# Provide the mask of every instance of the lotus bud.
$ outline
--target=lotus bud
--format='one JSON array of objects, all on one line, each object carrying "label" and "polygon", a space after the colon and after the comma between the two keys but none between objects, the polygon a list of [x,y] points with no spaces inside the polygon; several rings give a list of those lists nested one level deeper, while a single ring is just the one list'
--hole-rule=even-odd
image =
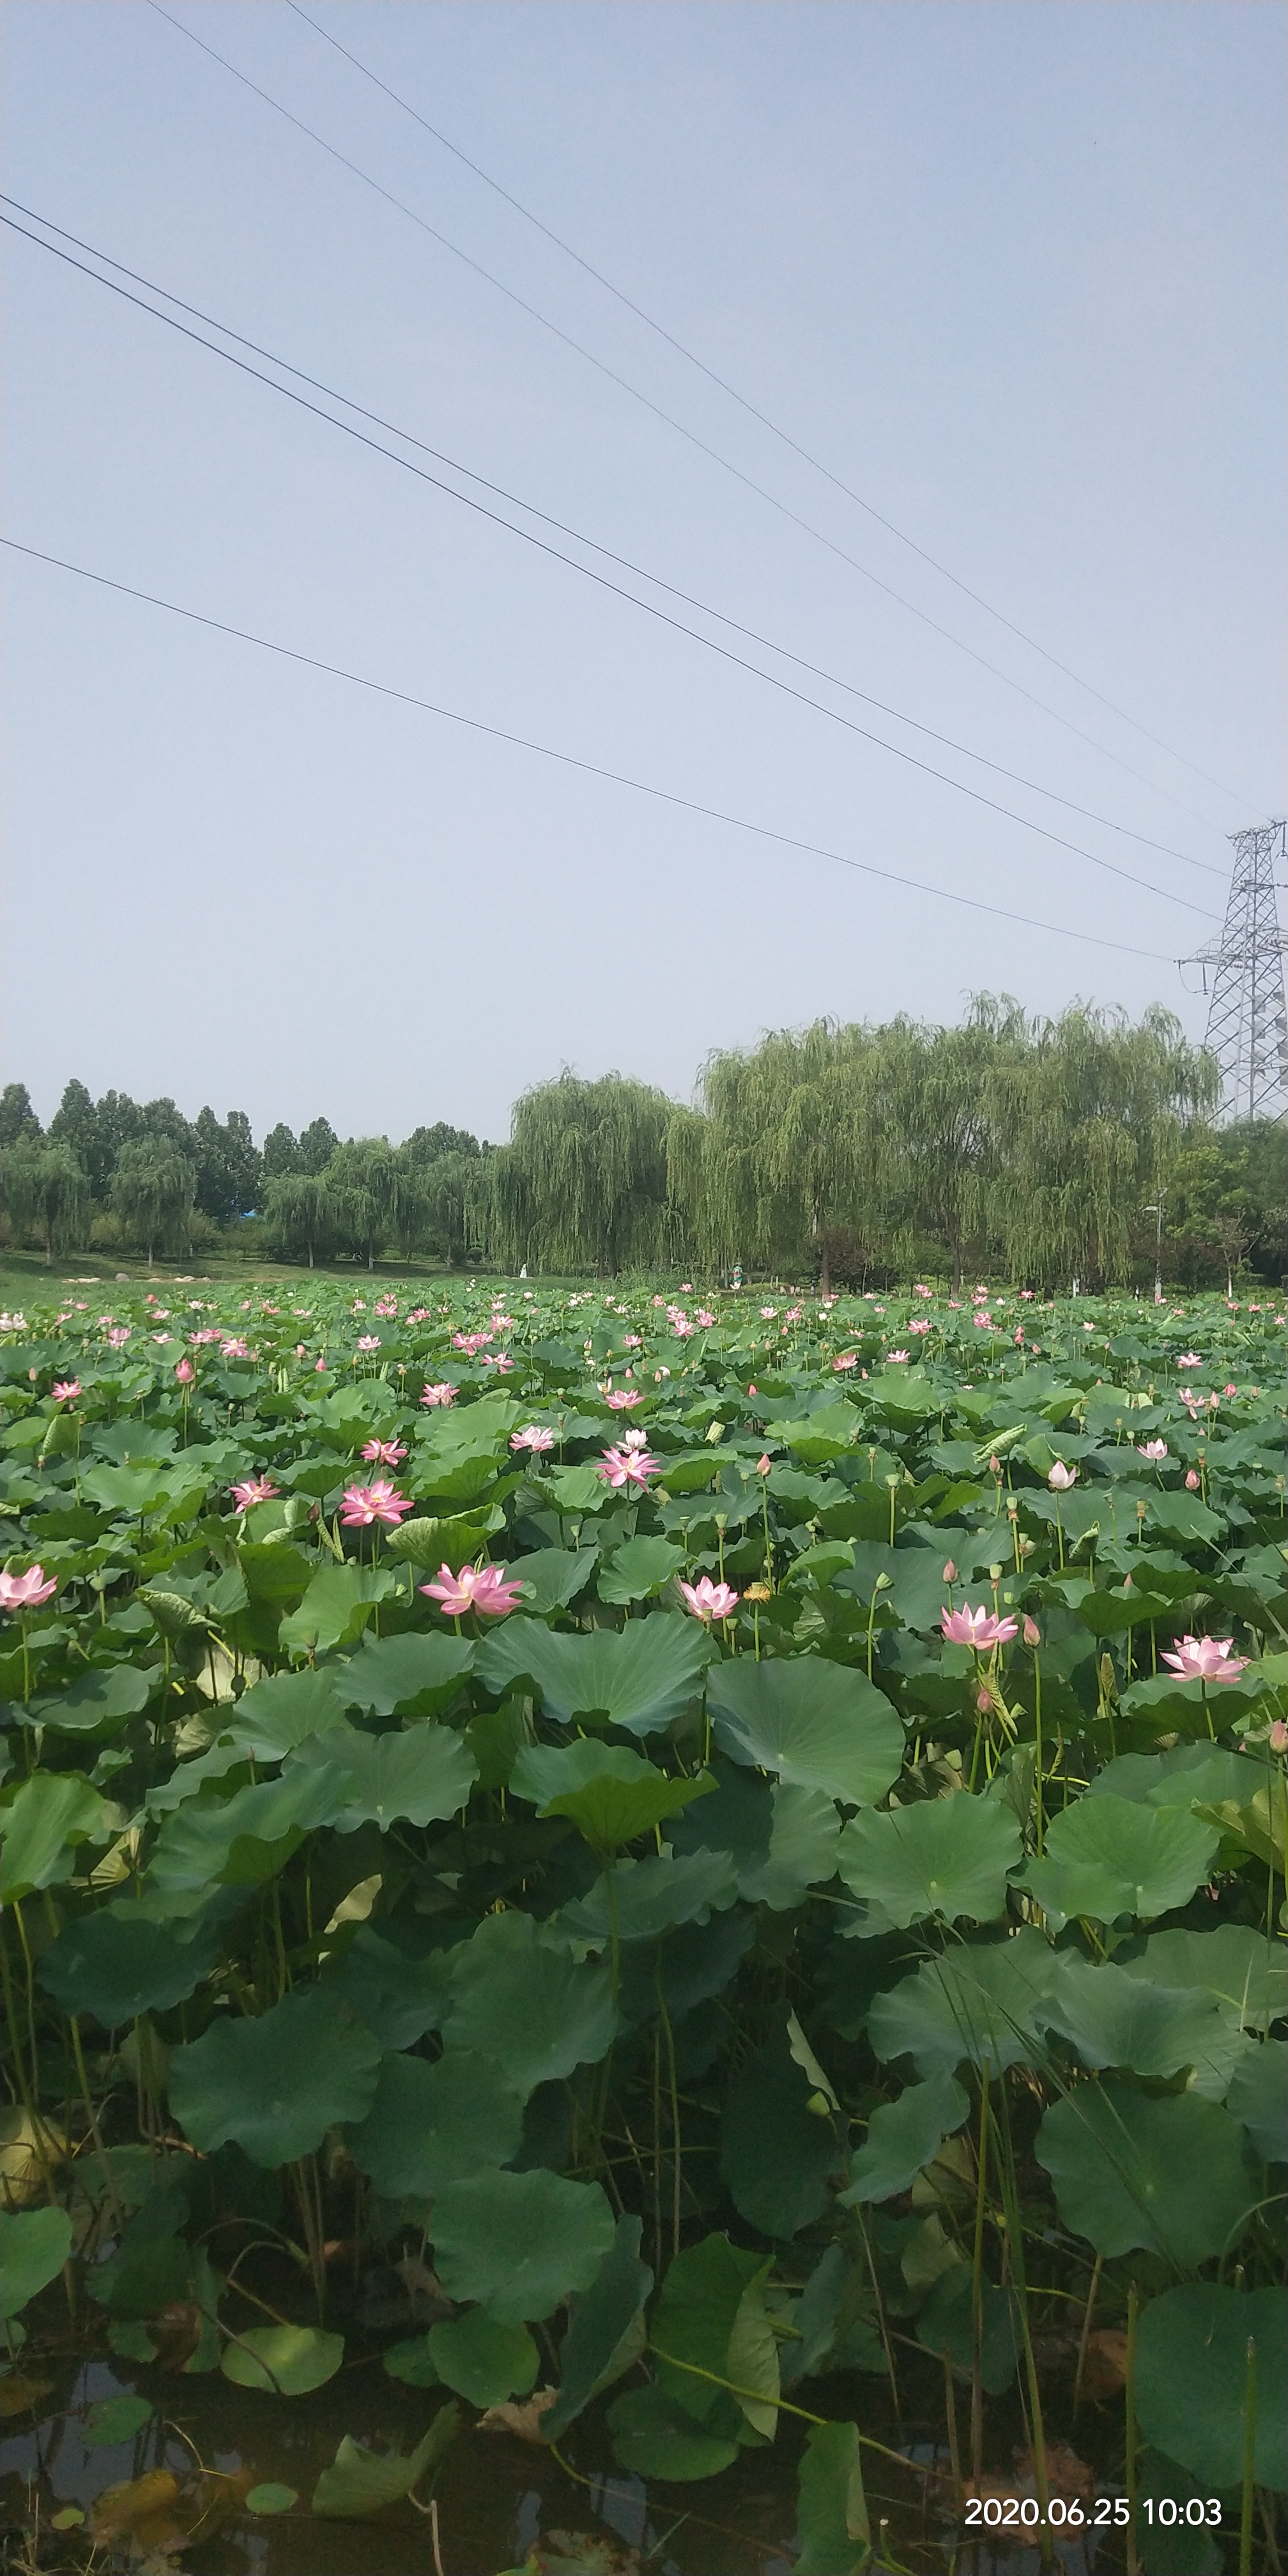
[{"label": "lotus bud", "polygon": [[1022,1640],[1025,1646],[1032,1650],[1040,1646],[1041,1642],[1040,1630],[1031,1616],[1026,1613],[1022,1625]]},{"label": "lotus bud", "polygon": [[758,1461],[756,1472],[762,1477],[768,1475],[771,1469],[771,1461],[769,1455],[765,1452]]},{"label": "lotus bud", "polygon": [[1288,1754],[1288,1723],[1281,1719],[1275,1719],[1271,1724],[1267,1740],[1271,1751],[1280,1756]]},{"label": "lotus bud", "polygon": [[1000,1582],[1003,1570],[1000,1564],[991,1564],[988,1570],[990,1583],[995,1585]]},{"label": "lotus bud", "polygon": [[992,1696],[987,1686],[981,1686],[976,1693],[976,1707],[978,1712],[981,1716],[989,1714],[992,1704]]},{"label": "lotus bud", "polygon": [[1199,1490],[1201,1482],[1199,1474],[1192,1468],[1186,1474],[1185,1481],[1186,1489],[1192,1492]]},{"label": "lotus bud", "polygon": [[951,1558],[944,1564],[942,1578],[945,1583],[951,1584],[956,1582],[958,1578],[958,1571],[954,1562]]},{"label": "lotus bud", "polygon": [[995,1454],[991,1454],[989,1460],[989,1471],[995,1477],[1001,1477],[1001,1463],[999,1457]]},{"label": "lotus bud", "polygon": [[176,1364],[174,1371],[175,1378],[181,1385],[188,1386],[195,1380],[195,1371],[191,1362],[185,1357]]}]

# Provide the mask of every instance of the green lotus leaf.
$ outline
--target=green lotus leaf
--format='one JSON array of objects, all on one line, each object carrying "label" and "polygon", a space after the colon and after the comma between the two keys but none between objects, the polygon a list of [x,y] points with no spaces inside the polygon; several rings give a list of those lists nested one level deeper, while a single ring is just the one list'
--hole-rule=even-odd
[{"label": "green lotus leaf", "polygon": [[1228,1797],[1237,1802],[1255,1793],[1264,1775],[1263,1767],[1244,1756],[1207,1741],[1182,1744],[1160,1755],[1125,1754],[1110,1762],[1089,1784],[1087,1795],[1094,1797],[1108,1794],[1148,1804],[1189,1806],[1194,1801],[1216,1804]]},{"label": "green lotus leaf", "polygon": [[69,1924],[37,1960],[37,1978],[67,2012],[88,2012],[108,2030],[122,2028],[142,2012],[166,2009],[187,1999],[215,1967],[225,1933],[219,1920],[190,1918],[185,1926],[153,1922],[140,1915],[136,1900],[125,1898]]},{"label": "green lotus leaf", "polygon": [[0,2337],[9,2342],[9,2326],[26,2304],[57,2276],[71,2251],[72,2225],[66,2210],[53,2206],[10,2214],[0,2210]]},{"label": "green lotus leaf", "polygon": [[788,2239],[820,2217],[828,2205],[827,2179],[843,2170],[844,2156],[824,2098],[791,2052],[785,2035],[774,2036],[748,2059],[729,2083],[720,2132],[720,2171],[741,2216],[771,2238]]},{"label": "green lotus leaf", "polygon": [[282,1774],[284,1784],[302,1770],[326,1772],[332,1783],[333,1805],[329,1819],[340,1833],[352,1832],[365,1822],[375,1822],[382,1832],[402,1820],[417,1826],[448,1818],[465,1805],[477,1773],[472,1754],[454,1729],[418,1723],[401,1732],[370,1734],[345,1725],[305,1739]]},{"label": "green lotus leaf", "polygon": [[603,1628],[581,1636],[552,1630],[539,1620],[514,1616],[479,1648],[475,1667],[482,1683],[495,1694],[505,1694],[522,1676],[531,1680],[540,1694],[546,1715],[561,1723],[609,1725],[641,1737],[670,1725],[701,1691],[703,1672],[716,1650],[700,1621],[658,1612],[645,1619],[629,1620],[621,1631]]},{"label": "green lotus leaf", "polygon": [[871,2563],[870,2521],[864,2488],[858,2426],[838,2421],[811,2427],[799,2470],[798,2523],[801,2551],[795,2562],[795,2576],[860,2576]]},{"label": "green lotus leaf", "polygon": [[354,2159],[385,2197],[433,2197],[446,2184],[487,2166],[506,2164],[519,2148],[523,2125],[523,2100],[499,2065],[466,2051],[450,2051],[434,2062],[402,2054],[385,2056],[367,2118],[347,2134]]},{"label": "green lotus leaf", "polygon": [[[939,2275],[918,2315],[917,2338],[929,2352],[947,2357],[960,2377],[971,2380],[974,2356],[973,2286],[970,2265],[956,2262]],[[1016,2292],[985,2281],[981,2285],[980,2379],[986,2393],[998,2396],[1011,2386],[1015,2374],[1021,2339]]]},{"label": "green lotus leaf", "polygon": [[430,2029],[438,2027],[449,2007],[453,1953],[444,1947],[422,1958],[410,1957],[364,1922],[338,1962],[326,1964],[323,1988],[367,2026],[388,2051],[408,2049]]},{"label": "green lotus leaf", "polygon": [[260,1677],[234,1706],[220,1740],[247,1751],[259,1762],[281,1761],[310,1735],[341,1723],[345,1705],[338,1687],[344,1667],[284,1671]]},{"label": "green lotus leaf", "polygon": [[619,1941],[653,1941],[670,1929],[687,1922],[705,1923],[713,1910],[722,1910],[735,1902],[739,1891],[732,1857],[719,1850],[677,1856],[659,1855],[636,1862],[627,1861],[596,1881],[585,1897],[570,1902],[555,1919],[559,1932],[574,1945],[601,1949],[610,1943],[615,1915]]},{"label": "green lotus leaf", "polygon": [[554,1548],[538,1550],[513,1560],[506,1570],[510,1577],[521,1579],[526,1588],[526,1608],[532,1616],[543,1619],[568,1606],[585,1587],[598,1562],[598,1549],[592,1546],[573,1550]]},{"label": "green lotus leaf", "polygon": [[499,2405],[513,2396],[525,2397],[535,2385],[540,2363],[536,2344],[524,2324],[500,2323],[479,2307],[432,2327],[426,2340],[441,2382],[478,2408]]},{"label": "green lotus leaf", "polygon": [[1214,2283],[1190,2283],[1165,2291],[1142,2309],[1137,2330],[1135,2394],[1137,2418],[1146,2438],[1213,2490],[1238,2492],[1243,2476],[1249,2340],[1256,2344],[1254,2474],[1256,2484],[1282,2493],[1288,2485],[1288,2293],[1280,2286],[1242,2292]]},{"label": "green lotus leaf", "polygon": [[923,1961],[916,1973],[875,1996],[868,2017],[868,2030],[875,2053],[884,2062],[909,2053],[922,2077],[954,2071],[965,2059],[981,2067],[986,2057],[995,2074],[1019,2062],[1033,2063],[1043,2009],[1057,1972],[1049,1945],[1034,1929],[1026,1928],[1007,1940],[965,1945],[938,1959]]},{"label": "green lotus leaf", "polygon": [[684,1551],[664,1538],[655,1536],[636,1536],[618,1547],[601,1569],[597,1587],[600,1599],[605,1602],[625,1605],[656,1596],[667,1582],[684,1564]]},{"label": "green lotus leaf", "polygon": [[345,1799],[348,1784],[343,1774],[298,1765],[287,1775],[242,1788],[220,1804],[194,1798],[168,1817],[162,1827],[144,1878],[148,1889],[169,1898],[179,1912],[204,1898],[212,1884],[257,1885],[277,1874],[311,1828],[331,1823]]},{"label": "green lotus leaf", "polygon": [[1208,1875],[1220,1836],[1182,1808],[1145,1806],[1108,1794],[1080,1800],[1050,1819],[1044,1857],[1029,1862],[1023,1881],[1049,1915],[1089,1917],[1106,1924],[1131,1915],[1147,1921],[1186,1903]]},{"label": "green lotus leaf", "polygon": [[1142,2076],[1164,2078],[1188,2068],[1196,2069],[1196,2088],[1217,2098],[1224,2093],[1237,2058],[1248,2047],[1217,1997],[1193,1988],[1168,1988],[1128,1974],[1111,1962],[1094,1965],[1074,1952],[1060,1953],[1058,1977],[1041,2018],[1046,2026],[1070,2041],[1085,2065],[1095,2069],[1126,2068]]},{"label": "green lotus leaf", "polygon": [[[825,1793],[776,1780],[769,1801],[769,1845],[763,1859],[748,1861],[738,1869],[739,1894],[750,1904],[766,1904],[771,1910],[784,1911],[796,1906],[807,1887],[824,1887],[836,1873],[841,1824],[834,1799]],[[705,1808],[694,1817],[699,1830],[705,1821]]]},{"label": "green lotus leaf", "polygon": [[79,1774],[38,1772],[23,1782],[0,1810],[0,1902],[11,1903],[43,1887],[71,1877],[76,1866],[76,1848],[87,1840],[103,1841],[111,1830],[106,1803],[92,1785]]},{"label": "green lotus leaf", "polygon": [[1208,1930],[1165,1929],[1115,1952],[1115,1964],[1127,1974],[1169,1987],[1194,1987],[1218,1997],[1239,2029],[1262,2031],[1288,2010],[1288,1955],[1284,1943],[1245,1925],[1219,1924]]},{"label": "green lotus leaf", "polygon": [[28,1722],[68,1733],[93,1733],[115,1727],[145,1708],[159,1674],[124,1662],[84,1670],[72,1685],[60,1693],[35,1698],[26,1713]]},{"label": "green lotus leaf", "polygon": [[600,2185],[573,2182],[540,2168],[520,2173],[493,2170],[447,2184],[436,2197],[432,2218],[435,2268],[452,2298],[477,2301],[499,2323],[519,2323],[548,2316],[566,2292],[588,2289],[615,2239],[611,2208]]},{"label": "green lotus leaf", "polygon": [[344,1702],[369,1714],[386,1717],[401,1709],[413,1709],[417,1715],[433,1714],[450,1703],[474,1664],[473,1641],[436,1631],[406,1633],[379,1639],[367,1638],[334,1677],[335,1688]]},{"label": "green lotus leaf", "polygon": [[554,2405],[542,2417],[544,2439],[555,2442],[586,2405],[640,2355],[644,2347],[643,2308],[653,2284],[653,2271],[638,2258],[643,2224],[638,2217],[624,2216],[617,2223],[614,2240],[591,2284],[573,2300],[569,2326],[562,2343],[560,2385]]},{"label": "green lotus leaf", "polygon": [[375,2093],[381,2058],[380,2044],[322,1986],[294,1992],[259,2018],[217,2018],[201,2038],[175,2053],[169,2075],[170,2107],[193,2143],[208,2154],[233,2139],[256,2164],[274,2168],[315,2150],[330,2127],[364,2119]]},{"label": "green lotus leaf", "polygon": [[274,2481],[264,2481],[252,2487],[243,2499],[245,2509],[255,2516],[271,2516],[291,2510],[299,2502],[298,2491],[290,2486]]},{"label": "green lotus leaf", "polygon": [[383,2366],[388,2376],[405,2385],[421,2387],[436,2387],[442,2384],[429,2352],[427,2334],[419,2334],[387,2347],[382,2357]]},{"label": "green lotus leaf", "polygon": [[234,2384],[270,2394],[289,2397],[305,2395],[332,2379],[341,2366],[344,2354],[344,2336],[310,2327],[276,2325],[245,2328],[236,2341],[225,2344],[220,2363],[222,2374]]},{"label": "green lotus leaf", "polygon": [[404,1521],[399,1528],[387,1532],[385,1543],[388,1553],[428,1574],[435,1574],[444,1560],[455,1566],[474,1558],[486,1543],[491,1517],[486,1511],[481,1515],[418,1516]]},{"label": "green lotus leaf", "polygon": [[1274,2163],[1288,2162],[1288,2042],[1269,2040],[1247,2049],[1237,2065],[1226,2095],[1226,2107],[1247,2131],[1259,2153]]},{"label": "green lotus leaf", "polygon": [[675,2483],[701,2481],[718,2474],[738,2457],[738,2442],[702,2431],[658,2385],[633,2388],[615,2400],[608,2414],[616,2459],[624,2469],[639,2475]]},{"label": "green lotus leaf", "polygon": [[392,1569],[370,1568],[350,1563],[326,1566],[313,1575],[300,1607],[282,1620],[278,1638],[284,1653],[310,1657],[327,1653],[358,1638],[377,1604],[400,1591],[400,1579]]},{"label": "green lotus leaf", "polygon": [[855,1895],[878,1903],[886,1919],[882,1928],[903,1928],[927,1918],[991,1920],[1004,1910],[1009,1874],[1022,1860],[1021,1832],[1016,1818],[999,1803],[959,1793],[886,1811],[866,1810],[847,1823],[840,1838],[837,1868]]},{"label": "green lotus leaf", "polygon": [[872,2113],[865,2142],[851,2160],[848,2189],[839,2196],[844,2206],[883,2201],[907,2189],[917,2174],[934,2159],[945,2136],[958,2131],[970,2112],[969,2096],[951,2075],[941,2075],[907,2087],[895,2102],[878,2106]]},{"label": "green lotus leaf", "polygon": [[[765,2254],[733,2246],[725,2234],[714,2232],[673,2258],[660,2289],[649,2333],[657,2364],[657,2386],[675,2408],[695,2423],[724,2422],[734,2413],[726,2390],[715,2383],[729,2378],[729,2344],[745,2291],[754,2283],[763,2282],[772,2266]],[[616,2426],[620,2409],[614,2407],[609,2420]]]},{"label": "green lotus leaf", "polygon": [[90,2448],[112,2446],[130,2442],[153,2416],[153,2405],[147,2398],[125,2392],[91,2406],[80,2428],[81,2440]]},{"label": "green lotus leaf", "polygon": [[708,1702],[718,1743],[736,1761],[772,1772],[783,1782],[819,1791],[853,1807],[872,1803],[888,1791],[903,1764],[904,1731],[890,1703],[860,1672],[810,1655],[760,1662],[744,1658],[721,1662],[708,1676]]},{"label": "green lotus leaf", "polygon": [[538,2084],[567,2076],[580,2064],[599,2061],[610,2043],[616,2023],[608,1965],[588,1962],[581,1965],[540,1939],[534,1919],[517,1909],[484,1918],[470,1941],[456,1952],[449,2009],[443,2019],[444,2040],[449,2051],[472,2050],[504,2067],[508,2080],[526,2097]]},{"label": "green lotus leaf", "polygon": [[511,1776],[512,1793],[532,1800],[541,1816],[567,1815],[595,1852],[614,1853],[716,1786],[710,1773],[695,1779],[670,1777],[630,1750],[582,1739],[564,1747],[532,1746],[521,1752]]},{"label": "green lotus leaf", "polygon": [[1234,2247],[1250,2223],[1259,2193],[1242,2130],[1224,2109],[1192,2092],[1156,2096],[1123,2079],[1081,2084],[1046,2110],[1036,2136],[1035,2154],[1051,2177],[1063,2219],[1108,2257],[1143,2247],[1188,2270]]}]

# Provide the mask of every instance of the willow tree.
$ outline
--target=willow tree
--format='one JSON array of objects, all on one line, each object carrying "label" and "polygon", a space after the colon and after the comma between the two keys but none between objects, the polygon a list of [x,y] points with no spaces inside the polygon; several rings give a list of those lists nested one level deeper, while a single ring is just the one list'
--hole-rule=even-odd
[{"label": "willow tree", "polygon": [[673,1105],[661,1091],[614,1073],[589,1082],[566,1070],[558,1079],[532,1088],[516,1103],[510,1144],[487,1160],[487,1243],[491,1257],[514,1269],[524,1262],[546,1269],[594,1268],[612,1275],[624,1267],[659,1265],[670,1250],[666,1143]]},{"label": "willow tree", "polygon": [[265,1214],[274,1248],[294,1258],[303,1253],[310,1269],[316,1266],[317,1253],[327,1248],[335,1231],[335,1206],[332,1190],[324,1174],[282,1173],[269,1182],[265,1195]]},{"label": "willow tree", "polygon": [[90,1212],[91,1196],[88,1178],[80,1160],[65,1142],[39,1138],[39,1130],[34,1128],[35,1143],[20,1135],[18,1142],[5,1147],[3,1155],[3,1186],[5,1211],[16,1229],[34,1228],[41,1235],[47,1264],[82,1237]]},{"label": "willow tree", "polygon": [[374,1268],[377,1251],[391,1238],[405,1242],[409,1231],[414,1238],[424,1203],[416,1176],[385,1137],[351,1139],[337,1148],[325,1167],[324,1178],[329,1189],[335,1226],[351,1250],[365,1254],[369,1270]]},{"label": "willow tree", "polygon": [[1096,1285],[1125,1272],[1132,1230],[1150,1202],[1158,1204],[1188,1132],[1217,1106],[1220,1079],[1212,1059],[1190,1044],[1175,1016],[1154,1005],[1134,1027],[1123,1016],[1078,1005],[1054,1020],[1030,1025],[1028,1048],[995,1072],[990,1106],[995,1129],[1005,1137],[1005,1156],[995,1184],[994,1201],[1012,1274],[1047,1286],[1068,1275]]},{"label": "willow tree", "polygon": [[121,1146],[111,1181],[111,1207],[131,1239],[145,1249],[148,1265],[152,1265],[158,1243],[173,1251],[187,1243],[188,1222],[195,1194],[196,1174],[192,1161],[164,1136],[144,1136]]},{"label": "willow tree", "polygon": [[710,1057],[702,1077],[702,1132],[689,1112],[675,1120],[671,1142],[673,1187],[696,1245],[714,1268],[740,1260],[759,1266],[795,1263],[826,1239],[828,1229],[848,1220],[870,1174],[872,1161],[866,1108],[872,1039],[868,1030],[819,1021],[802,1031],[771,1031],[754,1050],[724,1050]]}]

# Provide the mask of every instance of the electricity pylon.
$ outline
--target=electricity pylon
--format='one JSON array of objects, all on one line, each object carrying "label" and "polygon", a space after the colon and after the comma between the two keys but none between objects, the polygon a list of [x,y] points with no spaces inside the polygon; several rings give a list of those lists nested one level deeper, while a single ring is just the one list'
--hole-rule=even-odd
[{"label": "electricity pylon", "polygon": [[1231,835],[1235,859],[1221,937],[1182,963],[1201,965],[1210,999],[1205,1045],[1218,1062],[1222,1078],[1222,1121],[1288,1114],[1288,1009],[1285,1002],[1284,956],[1288,944],[1279,926],[1274,867],[1285,860],[1285,824],[1282,820]]}]

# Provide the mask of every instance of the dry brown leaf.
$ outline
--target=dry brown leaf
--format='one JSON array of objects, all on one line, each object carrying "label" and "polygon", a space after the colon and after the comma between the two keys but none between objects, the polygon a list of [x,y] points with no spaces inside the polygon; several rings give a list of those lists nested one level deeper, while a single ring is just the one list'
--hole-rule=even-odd
[{"label": "dry brown leaf", "polygon": [[194,2303],[182,2302],[166,2306],[147,2322],[147,2331],[162,2366],[171,2370],[181,2370],[199,2343],[202,2330],[201,2312]]},{"label": "dry brown leaf", "polygon": [[131,2537],[153,2547],[169,2529],[183,2537],[174,2515],[180,2494],[180,2480],[168,2470],[154,2470],[133,2481],[106,2489],[94,2503],[89,2529],[91,2538],[97,2543]]},{"label": "dry brown leaf", "polygon": [[0,2417],[7,2420],[34,2411],[52,2390],[55,2384],[52,2379],[26,2375],[16,2370],[9,2370],[0,2379]]},{"label": "dry brown leaf", "polygon": [[509,2401],[489,2408],[480,2416],[476,2429],[484,2432],[508,2433],[534,2445],[543,2445],[544,2438],[541,2428],[542,2417],[554,2402],[558,2392],[553,2386],[538,2391],[524,2403]]},{"label": "dry brown leaf", "polygon": [[1095,2331],[1088,2338],[1083,2369],[1082,2387],[1085,2394],[1094,2399],[1108,2398],[1117,2394],[1126,2383],[1127,2335],[1123,2330],[1107,2328]]}]

